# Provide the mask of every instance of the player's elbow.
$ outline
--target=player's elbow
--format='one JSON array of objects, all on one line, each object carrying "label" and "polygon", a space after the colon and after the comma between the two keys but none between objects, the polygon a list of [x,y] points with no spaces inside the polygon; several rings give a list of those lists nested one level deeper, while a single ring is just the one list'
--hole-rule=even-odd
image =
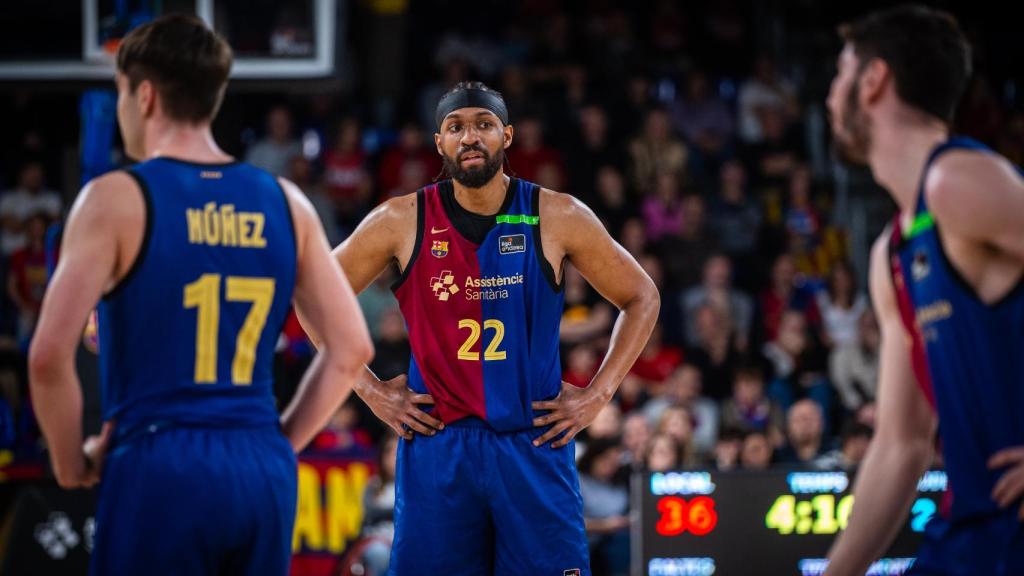
[{"label": "player's elbow", "polygon": [[630,301],[628,307],[637,310],[645,317],[656,319],[660,311],[661,302],[660,293],[653,281],[645,275],[644,281],[640,283],[636,292]]},{"label": "player's elbow", "polygon": [[31,386],[45,385],[54,381],[53,376],[62,359],[61,349],[51,339],[38,335],[33,340],[29,350],[28,361],[28,367]]},{"label": "player's elbow", "polygon": [[346,379],[356,378],[362,371],[364,366],[371,362],[375,353],[373,344],[368,335],[364,335],[350,340],[336,350],[330,350],[328,355],[330,370]]}]

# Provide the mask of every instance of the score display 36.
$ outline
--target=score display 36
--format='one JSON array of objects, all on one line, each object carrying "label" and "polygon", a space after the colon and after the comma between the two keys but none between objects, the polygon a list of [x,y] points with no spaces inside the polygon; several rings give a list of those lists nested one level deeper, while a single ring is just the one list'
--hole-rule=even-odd
[{"label": "score display 36", "polygon": [[[634,509],[640,512],[633,526],[634,560],[633,573],[660,576],[698,576],[740,574],[822,574],[826,565],[824,558],[836,534],[845,528],[853,507],[852,480],[845,472],[777,471],[760,472],[673,472],[636,475],[633,480]],[[947,482],[944,471],[930,471],[918,483],[918,495],[903,529],[887,555],[873,566],[869,574],[886,575],[902,574],[909,568],[925,525],[938,511]]]}]

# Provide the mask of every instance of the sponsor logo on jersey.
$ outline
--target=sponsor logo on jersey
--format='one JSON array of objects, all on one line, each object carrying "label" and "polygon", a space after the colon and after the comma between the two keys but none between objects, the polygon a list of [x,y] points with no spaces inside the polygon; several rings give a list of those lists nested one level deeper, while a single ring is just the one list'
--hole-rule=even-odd
[{"label": "sponsor logo on jersey", "polygon": [[570,569],[564,570],[563,575],[564,576],[581,576],[581,570],[578,568],[573,568],[575,569]]},{"label": "sponsor logo on jersey", "polygon": [[953,306],[948,300],[940,300],[931,304],[921,307],[916,310],[916,324],[922,329],[930,325],[953,316]]},{"label": "sponsor logo on jersey", "polygon": [[915,282],[919,282],[928,276],[930,270],[930,266],[927,253],[922,250],[920,250],[915,253],[911,266],[912,277]]},{"label": "sponsor logo on jersey", "polygon": [[448,270],[444,270],[436,277],[430,279],[430,287],[434,295],[441,301],[448,301],[450,296],[458,293],[461,289],[454,282],[455,278],[452,272]]},{"label": "sponsor logo on jersey", "polygon": [[448,230],[449,228],[447,227],[439,229],[435,227],[431,227],[431,234],[437,234],[442,233]]},{"label": "sponsor logo on jersey", "polygon": [[499,236],[499,254],[511,254],[525,252],[526,246],[525,234],[516,234],[512,235]]},{"label": "sponsor logo on jersey", "polygon": [[437,258],[441,258],[446,257],[449,251],[448,247],[449,241],[434,240],[432,241],[431,254]]}]

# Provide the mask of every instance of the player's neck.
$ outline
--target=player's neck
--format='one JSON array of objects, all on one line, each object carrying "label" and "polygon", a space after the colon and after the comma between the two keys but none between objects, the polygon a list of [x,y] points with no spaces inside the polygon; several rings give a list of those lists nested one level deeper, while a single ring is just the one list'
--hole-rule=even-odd
[{"label": "player's neck", "polygon": [[877,122],[872,135],[872,143],[869,163],[875,180],[889,192],[904,214],[912,214],[916,208],[918,191],[925,164],[932,151],[949,137],[948,128],[940,121],[907,121]]},{"label": "player's neck", "polygon": [[491,180],[479,188],[468,188],[453,179],[454,196],[459,205],[469,212],[481,215],[492,215],[497,213],[504,203],[510,178],[499,170]]},{"label": "player's neck", "polygon": [[220,149],[214,140],[209,123],[191,125],[163,122],[153,124],[146,134],[144,144],[147,159],[157,157],[168,157],[195,162],[210,163],[228,162],[234,159]]}]

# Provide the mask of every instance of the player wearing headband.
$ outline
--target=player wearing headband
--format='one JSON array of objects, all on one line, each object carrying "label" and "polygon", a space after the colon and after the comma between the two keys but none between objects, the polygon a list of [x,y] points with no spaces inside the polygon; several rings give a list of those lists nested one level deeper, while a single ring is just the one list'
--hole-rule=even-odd
[{"label": "player wearing headband", "polygon": [[[503,163],[514,134],[502,95],[477,82],[459,84],[440,99],[436,112],[435,144],[450,178],[378,206],[334,253],[356,291],[363,290],[394,261],[401,275],[393,287],[409,330],[412,358],[408,374],[382,382],[368,372],[356,387],[359,394],[382,420],[402,435],[398,453],[395,532],[390,573],[398,575],[590,574],[579,484],[575,469],[573,437],[590,423],[610,399],[647,340],[658,314],[659,297],[655,286],[633,258],[609,236],[594,214],[577,199],[504,174]],[[621,309],[608,353],[589,387],[579,388],[561,381],[559,326],[563,302],[563,264],[570,261],[603,296]]]}]

